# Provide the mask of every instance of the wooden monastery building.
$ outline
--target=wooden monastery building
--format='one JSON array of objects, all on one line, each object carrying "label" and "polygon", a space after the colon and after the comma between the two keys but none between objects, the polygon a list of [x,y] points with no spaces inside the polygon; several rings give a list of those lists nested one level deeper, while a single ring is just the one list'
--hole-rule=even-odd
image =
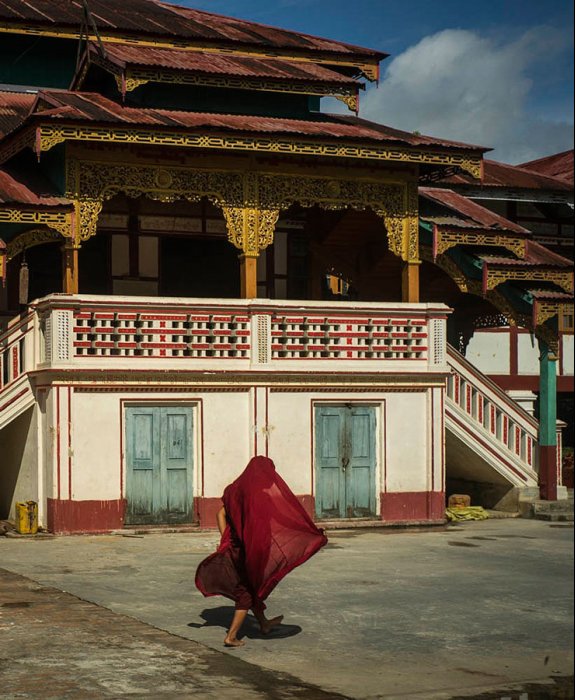
[{"label": "wooden monastery building", "polygon": [[[573,309],[573,269],[563,250],[547,247],[524,222],[460,189],[483,187],[485,148],[409,133],[358,118],[359,100],[366,81],[377,81],[384,53],[152,0],[0,0],[0,255],[3,285],[0,297],[0,518],[13,517],[16,501],[37,500],[41,525],[55,532],[99,532],[141,524],[213,526],[222,491],[254,454],[267,454],[312,515],[320,521],[377,520],[389,523],[442,522],[447,494],[463,487],[487,507],[514,508],[521,498],[564,498],[556,418],[557,363],[567,384],[572,335],[562,325]],[[463,357],[478,330],[497,327],[524,336],[536,351],[537,416],[513,399],[490,369]],[[321,97],[334,96],[350,108],[348,116],[321,113]],[[572,202],[572,186],[544,172],[540,176]]]}]

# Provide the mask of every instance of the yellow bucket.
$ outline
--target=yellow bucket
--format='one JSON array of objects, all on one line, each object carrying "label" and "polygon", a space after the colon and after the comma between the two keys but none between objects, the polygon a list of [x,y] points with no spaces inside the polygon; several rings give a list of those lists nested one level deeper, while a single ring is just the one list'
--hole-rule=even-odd
[{"label": "yellow bucket", "polygon": [[16,530],[21,534],[36,534],[38,530],[38,504],[33,501],[28,501],[24,502],[17,502],[15,506],[16,510]]}]

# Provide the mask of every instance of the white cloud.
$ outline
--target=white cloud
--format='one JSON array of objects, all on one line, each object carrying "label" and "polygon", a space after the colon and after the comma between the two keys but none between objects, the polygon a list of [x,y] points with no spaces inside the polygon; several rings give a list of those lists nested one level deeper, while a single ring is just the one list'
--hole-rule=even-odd
[{"label": "white cloud", "polygon": [[521,162],[570,148],[573,143],[573,128],[568,116],[554,121],[529,115],[526,103],[533,85],[528,73],[532,62],[546,60],[552,70],[552,58],[566,48],[564,36],[550,27],[538,27],[527,32],[517,40],[505,43],[465,30],[445,30],[424,39],[391,61],[379,88],[370,90],[362,99],[361,117],[402,129],[494,148],[494,152],[487,156],[508,162]]}]

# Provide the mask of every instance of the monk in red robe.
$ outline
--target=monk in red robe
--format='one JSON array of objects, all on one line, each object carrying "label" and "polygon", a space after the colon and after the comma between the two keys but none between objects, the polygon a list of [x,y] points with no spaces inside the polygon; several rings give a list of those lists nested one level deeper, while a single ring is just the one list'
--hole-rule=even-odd
[{"label": "monk in red robe", "polygon": [[218,550],[199,564],[196,574],[196,586],[205,596],[222,595],[234,600],[236,611],[224,641],[225,646],[241,646],[245,643],[236,638],[249,610],[253,612],[264,635],[281,623],[283,616],[267,619],[264,613],[266,607],[264,601],[285,575],[308,559],[328,542],[323,531],[317,528],[298,500],[277,472],[271,459],[262,456],[252,458],[243,473],[224,490],[223,507],[217,514],[218,525],[222,537]]}]

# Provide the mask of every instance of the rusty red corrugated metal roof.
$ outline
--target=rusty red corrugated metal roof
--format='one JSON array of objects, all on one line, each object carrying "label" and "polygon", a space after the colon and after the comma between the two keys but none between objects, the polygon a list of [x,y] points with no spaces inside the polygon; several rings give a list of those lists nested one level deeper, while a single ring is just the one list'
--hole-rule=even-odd
[{"label": "rusty red corrugated metal roof", "polygon": [[534,299],[539,300],[564,301],[573,301],[573,294],[569,294],[565,292],[561,291],[557,291],[545,289],[534,289],[527,287],[527,291],[532,295]]},{"label": "rusty red corrugated metal roof", "polygon": [[[145,35],[189,42],[199,41],[214,45],[243,45],[272,50],[282,48],[288,50],[362,56],[381,60],[388,54],[349,44],[282,29],[153,0],[89,0],[89,8],[101,35],[124,33],[134,37]],[[0,21],[4,24],[31,24],[39,27],[72,29],[79,32],[83,16],[83,5],[81,0],[0,0]]]},{"label": "rusty red corrugated metal roof", "polygon": [[526,253],[524,259],[518,259],[499,256],[494,256],[479,254],[477,255],[488,264],[500,266],[539,267],[562,268],[573,268],[573,261],[555,253],[537,242],[530,240],[526,240]]},{"label": "rusty red corrugated metal roof", "polygon": [[257,134],[266,134],[352,141],[433,149],[454,149],[481,154],[484,148],[413,134],[356,118],[339,115],[318,114],[316,119],[305,120],[247,115],[202,113],[143,108],[127,107],[95,93],[80,93],[61,90],[46,90],[39,93],[36,108],[27,123],[59,121],[71,123],[90,122],[111,125],[115,124],[180,129]]},{"label": "rusty red corrugated metal roof", "polygon": [[16,174],[13,170],[6,168],[0,168],[0,204],[8,204],[56,207],[71,206],[72,202],[66,198],[59,196],[52,184],[39,175],[28,171],[25,178],[20,174]]},{"label": "rusty red corrugated metal roof", "polygon": [[[419,195],[430,201],[437,203],[458,215],[458,220],[462,227],[475,227],[484,230],[498,230],[516,233],[524,236],[531,235],[529,231],[521,226],[499,215],[463,196],[449,189],[437,188],[419,187]],[[422,215],[422,219],[435,218]],[[445,222],[445,225],[456,225]]]},{"label": "rusty red corrugated metal roof", "polygon": [[535,160],[519,164],[518,167],[538,173],[545,176],[557,178],[565,181],[573,185],[574,181],[574,149],[563,152]]},{"label": "rusty red corrugated metal roof", "polygon": [[[232,76],[252,78],[272,78],[276,80],[337,83],[342,85],[357,86],[357,81],[325,67],[311,62],[300,62],[277,59],[229,55],[164,48],[146,47],[121,44],[106,44],[105,49],[106,59],[124,70],[127,66],[156,67],[202,74]],[[91,43],[89,50],[91,56],[98,56],[98,48]]]},{"label": "rusty red corrugated metal roof", "polygon": [[556,190],[569,191],[573,189],[572,185],[559,179],[546,176],[518,167],[487,159],[483,161],[484,173],[481,185],[475,180],[464,173],[451,176],[441,181],[447,184],[462,185],[467,184],[486,187],[504,187],[520,189],[547,190]]},{"label": "rusty red corrugated metal roof", "polygon": [[30,112],[35,102],[37,97],[36,93],[10,91],[0,91],[0,139],[16,128],[23,122]]}]

